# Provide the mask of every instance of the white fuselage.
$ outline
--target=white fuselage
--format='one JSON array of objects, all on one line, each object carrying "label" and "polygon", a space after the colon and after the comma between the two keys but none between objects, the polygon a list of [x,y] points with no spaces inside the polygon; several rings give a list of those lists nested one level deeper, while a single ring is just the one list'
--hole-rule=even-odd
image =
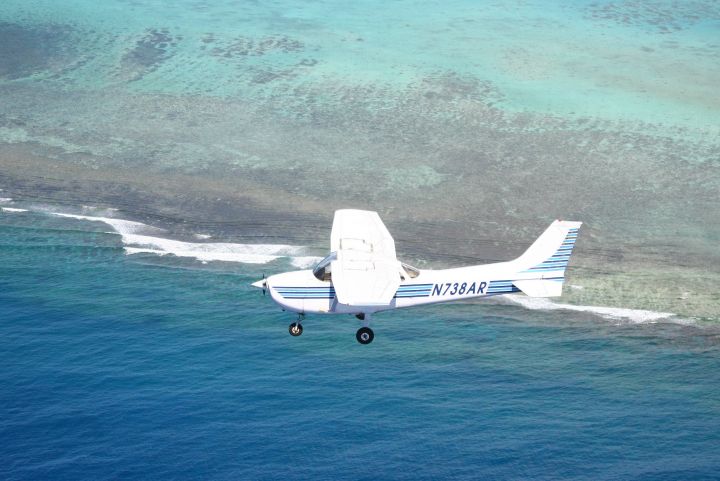
[{"label": "white fuselage", "polygon": [[[267,279],[267,287],[274,301],[287,310],[300,313],[330,313],[367,314],[391,309],[515,292],[520,291],[512,282],[520,277],[511,262],[502,262],[488,265],[439,270],[422,270],[416,277],[403,279],[391,303],[379,305],[345,305],[338,302],[332,282],[318,280],[311,270],[293,271],[272,276]],[[563,281],[560,276],[557,281]]]},{"label": "white fuselage", "polygon": [[[391,309],[517,292],[521,291],[532,297],[553,297],[561,295],[565,272],[580,226],[579,222],[555,221],[546,230],[521,256],[511,261],[442,270],[418,270],[396,261],[397,275],[386,269],[380,275],[360,277],[367,284],[359,283],[357,288],[361,293],[378,291],[377,303],[359,302],[355,299],[376,299],[370,295],[356,297],[351,295],[340,296],[348,301],[340,302],[331,277],[339,273],[326,270],[337,263],[337,259],[333,253],[318,264],[314,270],[293,271],[275,275],[252,284],[258,288],[268,289],[274,301],[286,310],[301,313],[329,313],[368,314]],[[344,280],[345,294],[353,294],[353,283],[348,281],[348,276],[364,269],[370,269],[379,262],[381,267],[386,265],[379,261],[350,262],[345,266],[340,266],[343,277],[337,278],[339,291]]]}]

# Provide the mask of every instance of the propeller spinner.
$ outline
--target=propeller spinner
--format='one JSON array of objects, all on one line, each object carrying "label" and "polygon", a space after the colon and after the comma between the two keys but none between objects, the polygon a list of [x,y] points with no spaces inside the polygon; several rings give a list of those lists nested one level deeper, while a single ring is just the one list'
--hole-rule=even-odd
[{"label": "propeller spinner", "polygon": [[258,288],[262,289],[263,295],[264,296],[266,295],[267,285],[267,279],[265,275],[263,273],[263,279],[252,283],[252,286]]}]

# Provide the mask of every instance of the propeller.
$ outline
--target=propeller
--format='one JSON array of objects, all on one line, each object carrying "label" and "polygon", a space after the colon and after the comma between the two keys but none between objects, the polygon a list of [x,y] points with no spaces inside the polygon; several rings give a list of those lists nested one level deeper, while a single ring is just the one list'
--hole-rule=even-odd
[{"label": "propeller", "polygon": [[262,280],[252,283],[252,286],[258,288],[262,289],[263,294],[264,296],[266,295],[266,291],[268,287],[267,284],[267,279],[264,273],[263,276]]}]

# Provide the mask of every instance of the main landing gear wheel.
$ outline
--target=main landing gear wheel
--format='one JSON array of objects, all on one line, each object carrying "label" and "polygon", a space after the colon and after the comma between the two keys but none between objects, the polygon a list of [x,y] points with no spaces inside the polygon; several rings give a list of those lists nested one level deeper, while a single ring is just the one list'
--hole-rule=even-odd
[{"label": "main landing gear wheel", "polygon": [[368,327],[363,327],[357,330],[356,337],[357,341],[362,344],[368,344],[372,342],[374,338],[374,332]]},{"label": "main landing gear wheel", "polygon": [[298,322],[293,322],[295,323],[290,324],[289,329],[288,328],[290,335],[291,335],[295,337],[299,336],[302,334],[303,330],[302,324]]}]

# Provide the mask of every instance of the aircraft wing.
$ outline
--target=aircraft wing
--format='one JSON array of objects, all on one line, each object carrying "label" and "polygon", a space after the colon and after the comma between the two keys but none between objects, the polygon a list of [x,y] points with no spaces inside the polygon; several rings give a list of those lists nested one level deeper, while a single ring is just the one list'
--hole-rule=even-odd
[{"label": "aircraft wing", "polygon": [[396,257],[394,240],[376,212],[346,209],[335,212],[331,236],[331,251],[336,252],[337,258],[331,263],[332,281],[338,302],[352,306],[386,305],[391,302],[400,284],[400,264]]}]

